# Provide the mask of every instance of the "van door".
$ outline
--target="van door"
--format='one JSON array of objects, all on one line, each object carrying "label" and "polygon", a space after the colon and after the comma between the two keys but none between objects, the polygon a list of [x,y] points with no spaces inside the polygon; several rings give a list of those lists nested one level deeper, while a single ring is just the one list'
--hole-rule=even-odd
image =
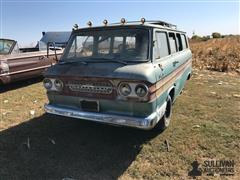
[{"label": "van door", "polygon": [[158,81],[162,79],[173,72],[177,65],[177,63],[173,61],[175,61],[175,58],[177,50],[176,41],[173,39],[168,38],[168,32],[160,31],[156,31],[155,34],[155,39],[154,49],[155,64],[158,68],[156,72],[157,74],[157,79]]},{"label": "van door", "polygon": [[168,72],[169,67],[167,67],[171,60],[171,53],[169,45],[168,36],[168,35],[167,31],[161,31],[157,30],[154,32],[154,36],[153,38],[154,42],[153,53],[153,57],[154,61],[153,61],[155,72],[156,77],[156,81],[157,97],[157,104],[160,105],[164,103],[166,99],[166,96],[161,96],[161,94],[166,90],[163,90],[164,84],[163,85],[164,77],[166,77]]},{"label": "van door", "polygon": [[162,86],[165,88],[162,88],[164,92],[170,88],[172,86],[178,86],[176,83],[176,79],[178,78],[176,73],[178,69],[182,63],[181,56],[178,52],[179,52],[176,35],[172,32],[168,32],[156,30],[155,35],[154,56],[155,60],[154,62],[156,69],[156,80],[162,83],[156,83],[160,86]]}]

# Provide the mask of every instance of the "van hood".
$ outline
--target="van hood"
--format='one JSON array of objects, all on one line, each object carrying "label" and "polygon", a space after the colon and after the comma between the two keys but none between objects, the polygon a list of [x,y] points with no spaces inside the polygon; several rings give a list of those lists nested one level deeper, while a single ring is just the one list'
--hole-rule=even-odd
[{"label": "van hood", "polygon": [[153,64],[151,62],[134,64],[130,64],[126,65],[118,63],[106,62],[102,63],[98,63],[94,62],[95,63],[79,64],[81,63],[73,64],[57,64],[51,67],[45,72],[44,76],[47,77],[56,77],[60,76],[77,77],[91,77],[108,78],[121,79],[138,80],[147,81],[151,83],[155,83],[156,81],[156,77],[155,77]]}]

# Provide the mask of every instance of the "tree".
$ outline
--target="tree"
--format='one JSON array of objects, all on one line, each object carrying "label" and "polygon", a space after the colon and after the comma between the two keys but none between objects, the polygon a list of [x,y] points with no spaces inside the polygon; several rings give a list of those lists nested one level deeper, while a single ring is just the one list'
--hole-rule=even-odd
[{"label": "tree", "polygon": [[221,38],[221,34],[217,32],[213,32],[212,35],[213,38]]},{"label": "tree", "polygon": [[197,35],[194,35],[190,38],[193,40],[202,40],[202,37]]},{"label": "tree", "polygon": [[206,41],[210,39],[210,36],[203,36],[202,39],[204,41]]}]

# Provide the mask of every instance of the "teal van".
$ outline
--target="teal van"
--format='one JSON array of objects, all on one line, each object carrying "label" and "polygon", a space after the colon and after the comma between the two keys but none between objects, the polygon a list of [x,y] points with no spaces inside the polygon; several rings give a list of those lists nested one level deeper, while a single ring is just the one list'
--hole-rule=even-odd
[{"label": "teal van", "polygon": [[49,103],[45,105],[45,111],[52,114],[104,123],[121,126],[125,126],[143,129],[164,129],[169,126],[172,110],[173,103],[184,87],[186,80],[190,79],[192,68],[192,55],[185,32],[178,30],[175,25],[161,21],[146,21],[143,17],[141,21],[127,22],[122,18],[120,23],[110,24],[104,19],[103,26],[93,27],[91,22],[88,23],[89,27],[83,28],[74,27],[67,46],[59,63],[51,67],[45,72],[43,84],[47,91]]}]

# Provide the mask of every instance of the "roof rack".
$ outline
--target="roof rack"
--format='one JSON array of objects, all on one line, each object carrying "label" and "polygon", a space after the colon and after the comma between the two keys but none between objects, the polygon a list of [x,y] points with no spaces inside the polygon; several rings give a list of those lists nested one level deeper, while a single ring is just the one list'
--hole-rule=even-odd
[{"label": "roof rack", "polygon": [[164,21],[160,21],[156,20],[157,21],[146,21],[146,23],[151,24],[165,26],[170,28],[177,29],[177,25],[172,24]]},{"label": "roof rack", "polygon": [[[145,20],[144,18],[144,22],[141,23],[145,24],[144,23],[148,24],[159,25],[167,27],[174,29],[177,29],[177,25],[172,24],[164,21],[157,20],[153,20],[145,21]],[[132,23],[136,23],[140,22],[143,20],[139,21],[126,21],[125,24]],[[113,24],[121,24],[119,23],[110,23]]]}]

